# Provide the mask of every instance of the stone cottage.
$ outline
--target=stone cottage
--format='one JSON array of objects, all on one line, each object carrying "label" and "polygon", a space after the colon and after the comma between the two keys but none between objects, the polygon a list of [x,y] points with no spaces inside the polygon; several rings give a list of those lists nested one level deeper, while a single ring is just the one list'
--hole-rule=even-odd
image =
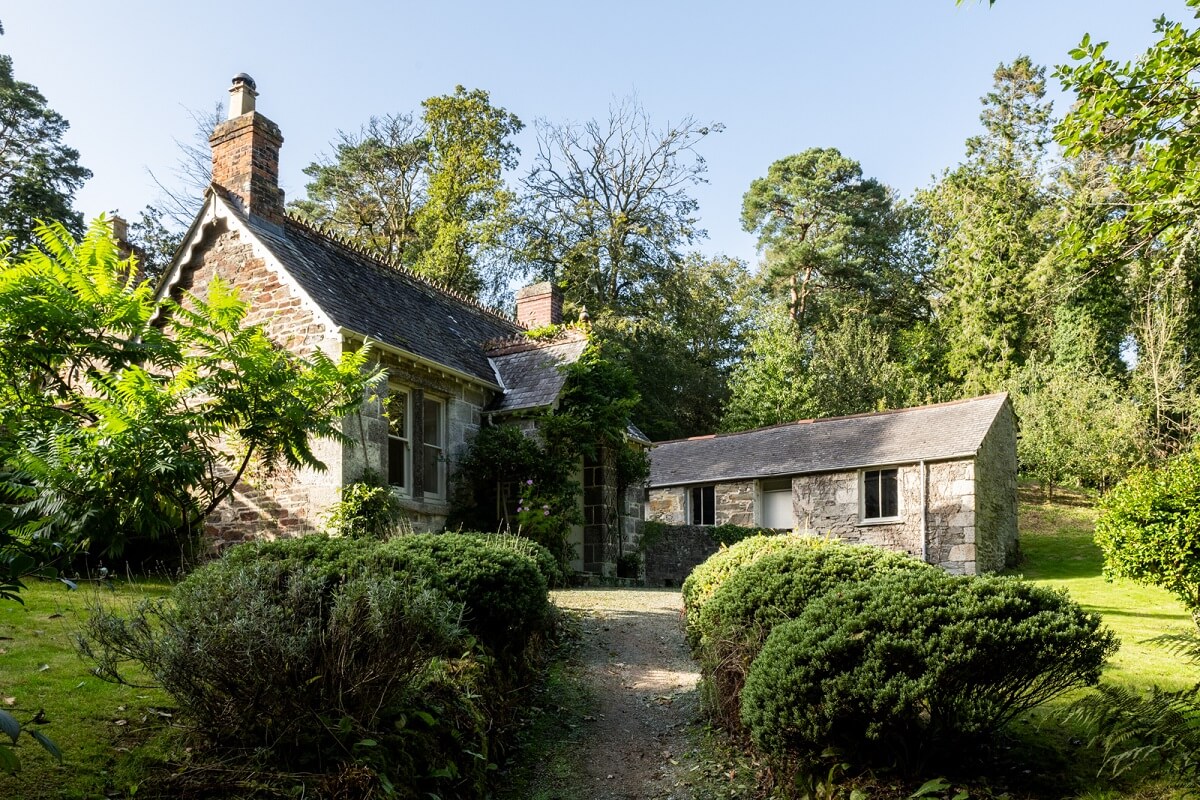
[{"label": "stone cottage", "polygon": [[1016,421],[1009,397],[1003,393],[961,401],[854,416],[802,421],[737,433],[712,435],[658,443],[652,448],[648,518],[678,526],[646,556],[648,581],[676,583],[715,546],[700,528],[727,523],[802,531],[904,551],[959,575],[999,570],[1014,560],[1017,546]]},{"label": "stone cottage", "polygon": [[[524,331],[562,322],[562,297],[550,283],[537,284],[518,292],[516,319],[378,258],[287,215],[277,173],[283,136],[275,124],[255,110],[256,86],[244,73],[233,80],[229,116],[212,133],[212,187],[158,289],[159,296],[201,293],[215,274],[239,289],[252,308],[246,322],[263,325],[271,340],[302,355],[320,351],[333,358],[368,341],[387,374],[386,386],[367,400],[361,412],[342,422],[350,443],[316,441],[314,449],[327,471],[302,470],[244,479],[230,501],[207,521],[208,533],[218,544],[251,536],[294,535],[318,528],[342,486],[358,480],[370,469],[387,480],[417,529],[438,530],[448,517],[455,462],[482,424],[518,423],[554,407],[565,380],[561,367],[578,359],[587,345],[587,330],[567,329],[554,338],[531,340]],[[616,498],[614,470],[601,463],[581,465],[584,495],[606,505],[602,508],[581,508],[589,522],[573,531],[577,570],[611,573],[622,549],[621,530],[630,536],[629,510]]]}]

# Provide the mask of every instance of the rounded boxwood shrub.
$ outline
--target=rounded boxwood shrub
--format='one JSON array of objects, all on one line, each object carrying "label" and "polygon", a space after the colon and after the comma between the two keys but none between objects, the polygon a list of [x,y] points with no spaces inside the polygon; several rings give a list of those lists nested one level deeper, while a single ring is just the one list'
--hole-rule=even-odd
[{"label": "rounded boxwood shrub", "polygon": [[812,601],[846,581],[860,582],[880,574],[902,570],[941,571],[908,555],[866,545],[848,545],[833,539],[799,538],[795,545],[764,555],[729,575],[700,610],[694,627],[699,637],[694,651],[702,670],[705,707],[714,721],[734,731],[740,727],[740,696],[746,674],[774,625],[800,616]]},{"label": "rounded boxwood shrub", "polygon": [[816,540],[812,537],[789,534],[751,536],[728,547],[723,547],[701,564],[694,568],[682,584],[682,597],[684,608],[687,639],[694,652],[699,640],[699,632],[697,626],[698,616],[703,606],[721,584],[732,574],[744,566],[770,553],[795,545],[810,546]]},{"label": "rounded boxwood shrub", "polygon": [[939,570],[900,570],[858,583],[845,583],[811,602],[799,618],[776,625],[750,668],[742,695],[742,719],[758,748],[779,763],[792,764],[815,758],[829,746],[864,764],[920,768],[934,754],[951,759],[1028,709],[1070,689],[1097,683],[1102,665],[1118,646],[1113,633],[1101,627],[1098,615],[1086,613],[1064,594],[1015,579],[950,577]]},{"label": "rounded boxwood shrub", "polygon": [[464,532],[460,535],[475,537],[486,544],[504,549],[509,549],[533,559],[549,588],[560,588],[566,585],[566,576],[562,567],[554,555],[548,548],[524,536],[506,533]]},{"label": "rounded boxwood shrub", "polygon": [[508,661],[519,660],[532,639],[545,631],[550,613],[547,584],[534,559],[511,548],[498,546],[477,536],[445,533],[441,534],[417,534],[395,537],[379,544],[369,557],[377,563],[395,572],[419,578],[452,600],[463,604],[465,626],[497,656]]}]

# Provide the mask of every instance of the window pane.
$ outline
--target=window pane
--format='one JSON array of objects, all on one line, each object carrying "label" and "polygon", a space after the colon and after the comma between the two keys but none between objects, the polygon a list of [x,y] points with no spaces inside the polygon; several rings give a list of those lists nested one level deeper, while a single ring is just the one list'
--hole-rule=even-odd
[{"label": "window pane", "polygon": [[864,519],[880,518],[880,471],[869,471],[864,474]]},{"label": "window pane", "polygon": [[702,487],[703,503],[703,525],[715,525],[715,486]]},{"label": "window pane", "polygon": [[388,436],[388,484],[407,488],[406,473],[406,467],[408,447],[408,443],[400,439]]},{"label": "window pane", "polygon": [[426,445],[430,445],[438,447],[442,447],[441,424],[441,412],[442,404],[436,400],[425,399],[423,406],[423,441]]},{"label": "window pane", "polygon": [[440,463],[441,448],[426,445],[422,448],[424,453],[423,472],[423,485],[424,493],[436,495],[441,494]]},{"label": "window pane", "polygon": [[702,524],[702,491],[700,487],[696,487],[691,490],[691,523],[695,525]]},{"label": "window pane", "polygon": [[881,517],[894,517],[898,515],[898,470],[892,469],[881,471],[881,490],[880,488],[882,510]]},{"label": "window pane", "polygon": [[408,422],[407,418],[408,400],[407,392],[392,390],[386,401],[385,412],[389,428],[389,435],[405,439],[408,439]]}]

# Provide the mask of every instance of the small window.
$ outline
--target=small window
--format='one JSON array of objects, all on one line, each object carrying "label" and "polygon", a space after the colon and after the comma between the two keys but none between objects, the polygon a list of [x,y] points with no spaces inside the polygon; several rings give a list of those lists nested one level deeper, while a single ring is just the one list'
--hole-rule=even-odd
[{"label": "small window", "polygon": [[864,471],[863,476],[863,520],[873,520],[895,518],[899,516],[898,497],[898,470],[896,468]]},{"label": "small window", "polygon": [[760,511],[761,525],[766,528],[785,529],[794,528],[791,478],[776,478],[761,480],[761,507]]},{"label": "small window", "polygon": [[445,467],[444,450],[444,427],[443,414],[444,404],[439,400],[426,397],[423,404],[423,489],[425,496],[443,496]]},{"label": "small window", "polygon": [[715,525],[715,486],[703,486],[701,487],[693,487],[690,494],[691,504],[691,512],[690,517],[692,525]]},{"label": "small window", "polygon": [[390,389],[385,405],[385,414],[388,424],[388,442],[387,475],[389,485],[395,486],[407,491],[411,489],[409,480],[410,448],[411,434],[410,429],[409,396],[407,391],[394,387]]}]

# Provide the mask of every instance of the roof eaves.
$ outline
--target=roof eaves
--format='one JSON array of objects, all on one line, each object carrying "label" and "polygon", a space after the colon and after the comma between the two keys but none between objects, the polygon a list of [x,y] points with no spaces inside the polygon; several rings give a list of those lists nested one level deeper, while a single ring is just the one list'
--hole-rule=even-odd
[{"label": "roof eaves", "polygon": [[478,377],[403,349],[372,338],[364,334],[342,326],[338,326],[337,330],[344,340],[356,339],[368,344],[373,348],[378,348],[395,354],[443,374],[452,376],[462,381],[500,392],[505,391],[500,382],[495,383],[489,382]]},{"label": "roof eaves", "polygon": [[795,471],[787,470],[749,474],[737,474],[725,476],[709,477],[693,480],[661,482],[649,482],[649,488],[666,488],[680,486],[689,486],[755,480],[793,476],[826,474],[876,468],[924,463],[939,463],[977,457],[977,451],[963,451],[957,453],[942,455],[932,458],[925,458],[854,463],[838,467]]}]

